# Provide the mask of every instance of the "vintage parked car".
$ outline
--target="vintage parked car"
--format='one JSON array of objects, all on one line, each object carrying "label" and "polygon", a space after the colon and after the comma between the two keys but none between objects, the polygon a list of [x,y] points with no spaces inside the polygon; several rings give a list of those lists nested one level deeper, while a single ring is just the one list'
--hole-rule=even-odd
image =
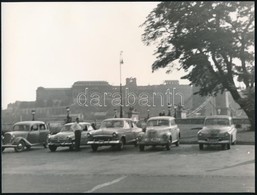
[{"label": "vintage parked car", "polygon": [[232,121],[232,117],[225,115],[218,115],[214,116],[209,116],[205,118],[204,125],[202,129],[198,132],[198,139],[199,149],[203,151],[204,145],[210,145],[219,144],[221,145],[223,149],[230,149],[230,145],[236,143],[236,140],[237,130],[234,125]]},{"label": "vintage parked car", "polygon": [[172,144],[176,144],[174,145],[179,146],[180,134],[180,130],[176,124],[175,121],[174,117],[166,116],[160,116],[156,117],[152,117],[148,119],[146,127],[145,132],[140,133],[138,137],[138,141],[139,149],[140,151],[144,151],[145,146],[165,146],[167,150],[170,150],[170,145]]},{"label": "vintage parked car", "polygon": [[137,127],[134,121],[130,119],[126,118],[111,118],[109,119],[105,119],[101,124],[100,129],[93,131],[89,132],[88,135],[88,144],[92,146],[91,147],[93,151],[97,151],[98,147],[101,146],[110,146],[114,147],[115,146],[120,150],[122,150],[126,144],[132,144],[137,145],[137,137],[140,132],[142,132],[142,129]]},{"label": "vintage parked car", "polygon": [[5,148],[14,148],[15,152],[20,152],[24,150],[25,148],[29,149],[33,146],[39,145],[43,145],[46,149],[47,145],[47,139],[49,132],[49,130],[47,126],[44,122],[40,121],[21,121],[23,122],[18,122],[14,124],[11,130],[11,131],[5,133],[2,137],[2,150],[3,152]]},{"label": "vintage parked car", "polygon": [[[70,150],[73,150],[75,146],[75,136],[74,132],[71,127],[74,123],[66,123],[62,128],[57,134],[53,134],[48,136],[48,146],[50,150],[51,151],[53,152],[57,150],[58,147],[69,147]],[[80,144],[82,145],[86,145],[87,143],[87,134],[88,132],[93,130],[93,128],[90,123],[86,122],[80,122],[79,124],[83,130],[81,134],[81,140]]]}]

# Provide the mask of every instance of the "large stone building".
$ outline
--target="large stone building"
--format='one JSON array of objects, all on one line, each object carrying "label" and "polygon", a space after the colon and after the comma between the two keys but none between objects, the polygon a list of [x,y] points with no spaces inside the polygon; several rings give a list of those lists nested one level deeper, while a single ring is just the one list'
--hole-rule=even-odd
[{"label": "large stone building", "polygon": [[47,121],[60,120],[64,120],[67,115],[67,107],[69,107],[69,115],[74,117],[78,116],[83,120],[101,120],[115,115],[119,116],[120,106],[122,104],[123,117],[129,117],[129,110],[132,110],[138,113],[140,118],[145,118],[149,116],[155,116],[164,111],[166,115],[170,112],[172,116],[178,107],[182,107],[183,112],[190,116],[220,114],[230,114],[231,108],[231,104],[228,102],[233,102],[227,93],[214,97],[202,97],[192,94],[198,89],[188,85],[182,85],[176,80],[166,80],[163,84],[157,85],[138,86],[135,78],[126,78],[126,84],[122,86],[122,96],[120,96],[120,86],[114,86],[105,81],[78,81],[73,84],[71,88],[50,88],[38,87],[36,94],[36,102],[16,102],[12,104],[9,104],[7,110],[4,111],[4,117],[10,117],[14,120],[31,120],[31,109],[36,111],[36,118]]}]

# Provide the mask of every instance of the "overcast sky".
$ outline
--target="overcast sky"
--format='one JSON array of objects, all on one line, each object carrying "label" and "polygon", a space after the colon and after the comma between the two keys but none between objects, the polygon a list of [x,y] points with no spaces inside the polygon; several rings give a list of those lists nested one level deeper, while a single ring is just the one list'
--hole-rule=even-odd
[{"label": "overcast sky", "polygon": [[[48,3],[44,2],[38,3],[27,2],[25,3],[2,3],[1,17],[2,33],[2,108],[5,109],[8,103],[13,103],[16,101],[36,101],[36,89],[41,86],[51,88],[70,88],[75,81],[95,81],[100,80],[109,82],[112,85],[119,85],[120,81],[119,60],[121,49],[123,53],[124,64],[122,66],[122,83],[124,84],[127,77],[137,77],[137,85],[160,84],[165,80],[179,80],[184,73],[175,71],[167,75],[165,68],[152,73],[151,66],[155,59],[154,53],[155,47],[145,46],[140,38],[144,29],[138,26],[145,22],[146,17],[156,6],[158,2],[68,2]],[[181,80],[180,84],[188,84],[187,80]]]}]

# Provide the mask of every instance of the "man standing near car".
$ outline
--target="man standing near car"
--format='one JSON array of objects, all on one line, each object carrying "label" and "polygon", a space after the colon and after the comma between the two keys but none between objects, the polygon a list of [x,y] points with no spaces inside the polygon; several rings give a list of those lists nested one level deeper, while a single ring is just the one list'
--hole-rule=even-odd
[{"label": "man standing near car", "polygon": [[75,149],[76,151],[80,151],[80,144],[81,136],[82,128],[79,124],[79,117],[78,119],[77,117],[75,122],[71,127],[71,128],[74,132],[75,138]]}]

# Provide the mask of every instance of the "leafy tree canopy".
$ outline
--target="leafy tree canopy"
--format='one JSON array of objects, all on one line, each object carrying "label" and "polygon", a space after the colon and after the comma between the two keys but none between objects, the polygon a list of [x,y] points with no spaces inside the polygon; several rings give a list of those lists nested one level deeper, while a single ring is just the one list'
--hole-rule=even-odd
[{"label": "leafy tree canopy", "polygon": [[[186,1],[182,2],[178,1],[169,1],[167,2],[162,2],[147,16],[146,21],[140,26],[145,27],[142,37],[145,45],[156,44],[157,48],[155,52],[156,60],[152,65],[152,71],[161,68],[168,68],[168,72],[174,68],[173,62],[177,60],[179,63],[179,69],[183,68],[187,73],[183,78],[188,80],[193,84],[200,87],[199,94],[204,96],[209,94],[214,95],[225,90],[230,91],[234,99],[244,110],[249,117],[247,111],[254,112],[254,101],[250,98],[255,97],[255,89],[254,42],[254,2],[248,1]],[[245,93],[240,93],[237,83],[241,83],[244,85]],[[249,107],[249,97],[252,102]]]}]

